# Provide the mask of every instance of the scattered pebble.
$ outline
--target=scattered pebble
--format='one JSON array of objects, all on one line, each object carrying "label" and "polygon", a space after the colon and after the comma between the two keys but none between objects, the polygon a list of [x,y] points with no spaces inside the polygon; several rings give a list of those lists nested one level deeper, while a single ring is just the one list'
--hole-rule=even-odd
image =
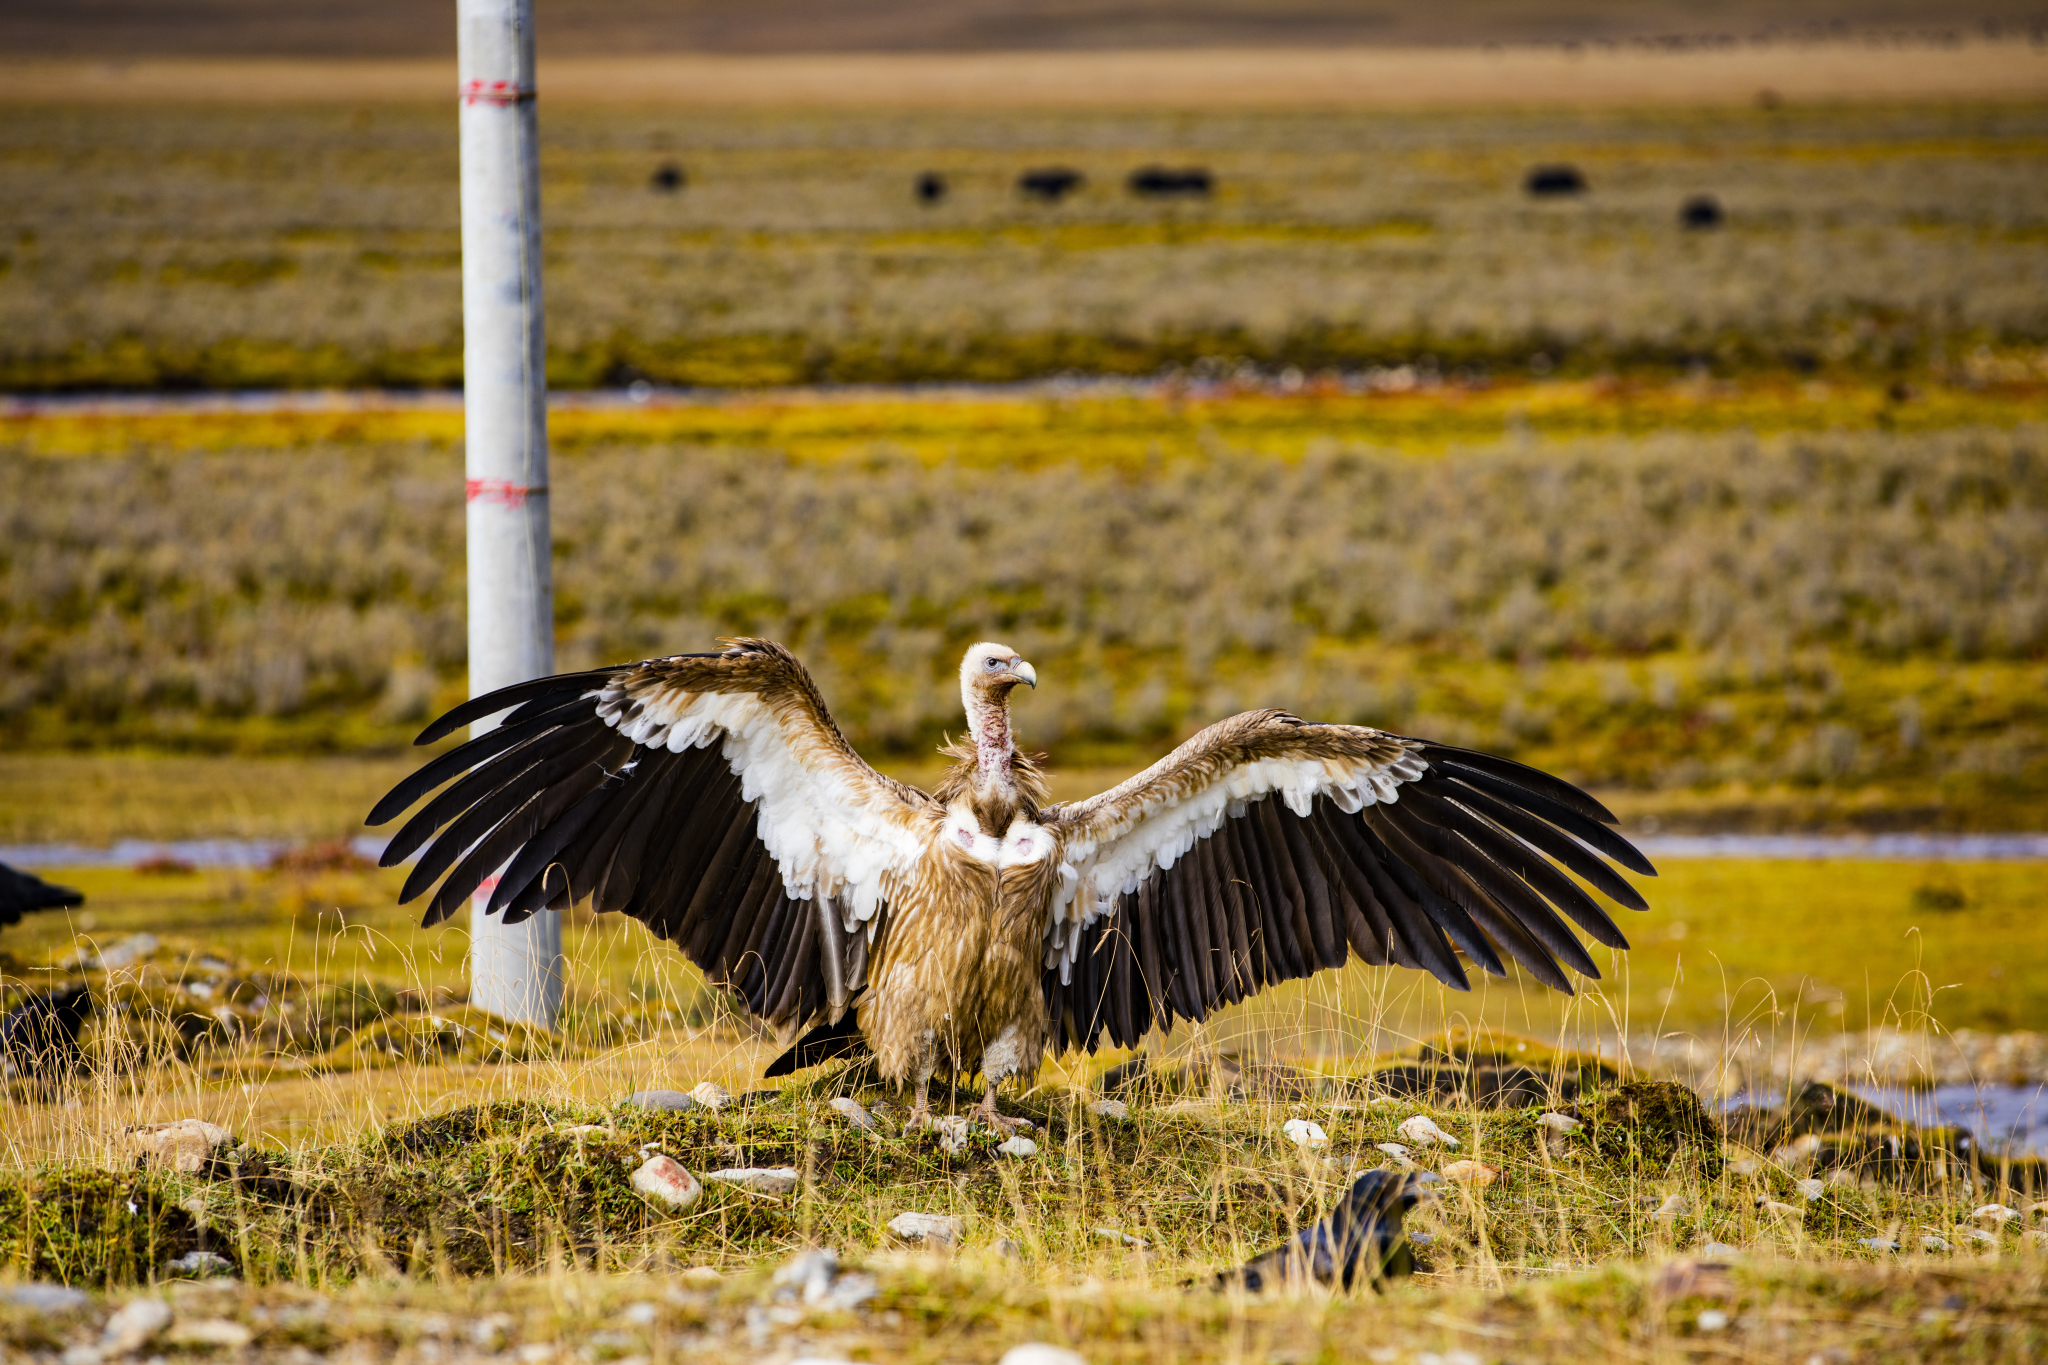
[{"label": "scattered pebble", "polygon": [[1698,1247],[1698,1254],[1702,1257],[1720,1260],[1740,1258],[1743,1254],[1740,1248],[1716,1241],[1709,1241]]},{"label": "scattered pebble", "polygon": [[2001,1245],[2000,1239],[1993,1233],[1980,1229],[1966,1229],[1962,1235],[1969,1241],[1980,1246],[1995,1248]]},{"label": "scattered pebble", "polygon": [[610,1136],[611,1130],[602,1125],[593,1124],[571,1125],[558,1131],[563,1135],[579,1139]]},{"label": "scattered pebble", "polygon": [[1447,1133],[1426,1116],[1416,1115],[1404,1121],[1397,1130],[1400,1136],[1417,1145],[1429,1145],[1440,1144],[1455,1148],[1459,1146],[1458,1140]]},{"label": "scattered pebble", "polygon": [[102,1351],[109,1355],[125,1355],[138,1350],[152,1341],[172,1323],[173,1311],[163,1300],[152,1297],[142,1297],[131,1301],[115,1312],[106,1323],[102,1337]]},{"label": "scattered pebble", "polygon": [[1759,1196],[1757,1203],[1758,1210],[1772,1217],[1782,1219],[1803,1220],[1804,1211],[1796,1206]]},{"label": "scattered pebble", "polygon": [[130,966],[154,952],[160,944],[156,936],[145,932],[132,935],[95,956],[85,958],[80,964],[92,970],[113,971]]},{"label": "scattered pebble", "polygon": [[1088,1365],[1086,1358],[1071,1350],[1044,1343],[1027,1343],[1012,1348],[1000,1358],[999,1365]]},{"label": "scattered pebble", "polygon": [[641,1328],[651,1328],[659,1320],[660,1310],[658,1305],[650,1301],[643,1300],[629,1304],[620,1315],[631,1325]]},{"label": "scattered pebble", "polygon": [[700,1107],[699,1102],[687,1093],[673,1090],[647,1090],[633,1093],[624,1103],[632,1106],[659,1111],[689,1111]]},{"label": "scattered pebble", "polygon": [[2048,1202],[2038,1202],[2029,1206],[2027,1210],[2028,1215],[2037,1218],[2048,1218]]},{"label": "scattered pebble", "polygon": [[167,1344],[189,1348],[237,1350],[249,1344],[255,1334],[246,1326],[230,1319],[215,1318],[194,1320],[179,1320],[163,1337]]},{"label": "scattered pebble", "polygon": [[186,1118],[166,1123],[131,1128],[126,1131],[130,1142],[148,1166],[195,1175],[205,1168],[217,1150],[234,1142],[233,1135],[226,1129],[195,1118]]},{"label": "scattered pebble", "polygon": [[996,1150],[1000,1153],[1013,1157],[1024,1158],[1035,1156],[1038,1151],[1038,1144],[1032,1139],[1021,1136],[1013,1136],[998,1145]]},{"label": "scattered pebble", "polygon": [[702,1187],[687,1169],[670,1157],[656,1152],[634,1171],[630,1179],[631,1186],[651,1203],[656,1203],[675,1209],[687,1209],[696,1203],[702,1195]]},{"label": "scattered pebble", "polygon": [[716,1082],[704,1081],[695,1086],[689,1093],[691,1098],[705,1108],[717,1112],[732,1102],[733,1096]]},{"label": "scattered pebble", "polygon": [[699,1266],[687,1267],[680,1276],[683,1283],[694,1288],[708,1288],[718,1286],[723,1280],[723,1274],[713,1266]]},{"label": "scattered pebble", "polygon": [[1583,1125],[1580,1120],[1564,1114],[1555,1112],[1547,1112],[1540,1115],[1537,1120],[1538,1124],[1545,1128],[1562,1135],[1578,1131]]},{"label": "scattered pebble", "polygon": [[1500,1179],[1502,1172],[1500,1168],[1471,1158],[1447,1163],[1441,1170],[1442,1177],[1453,1182],[1489,1187]]},{"label": "scattered pebble", "polygon": [[213,1252],[205,1250],[195,1250],[168,1262],[167,1268],[173,1275],[195,1278],[204,1278],[232,1274],[236,1268],[233,1262]]},{"label": "scattered pebble", "polygon": [[1090,1103],[1087,1107],[1089,1112],[1098,1116],[1118,1120],[1126,1120],[1129,1116],[1129,1107],[1124,1101],[1113,1099],[1105,1099]]},{"label": "scattered pebble", "polygon": [[1925,1235],[1920,1238],[1920,1244],[1923,1251],[1934,1253],[1944,1253],[1951,1250],[1950,1244],[1943,1238],[1933,1235]]},{"label": "scattered pebble", "polygon": [[1813,1134],[1805,1134],[1775,1149],[1771,1155],[1774,1162],[1788,1169],[1800,1169],[1812,1163],[1822,1144],[1821,1138]]},{"label": "scattered pebble", "polygon": [[828,1107],[855,1128],[865,1131],[872,1130],[876,1127],[876,1120],[855,1098],[848,1096],[840,1096],[828,1101]]},{"label": "scattered pebble", "polygon": [[729,1168],[705,1173],[703,1179],[736,1185],[756,1193],[779,1196],[788,1194],[797,1188],[800,1181],[799,1172],[793,1167],[773,1168]]},{"label": "scattered pebble", "polygon": [[1761,1168],[1758,1159],[1747,1157],[1742,1157],[1729,1161],[1728,1166],[1729,1171],[1735,1175],[1747,1177],[1756,1175]]},{"label": "scattered pebble", "polygon": [[1376,1144],[1376,1148],[1406,1166],[1414,1165],[1409,1148],[1396,1143],[1386,1142]]},{"label": "scattered pebble", "polygon": [[1006,1237],[998,1240],[994,1245],[995,1252],[1005,1260],[1018,1261],[1024,1258],[1027,1249],[1022,1243],[1014,1239]]},{"label": "scattered pebble", "polygon": [[1717,1309],[1707,1309],[1700,1312],[1695,1320],[1697,1329],[1702,1332],[1719,1332],[1728,1326],[1730,1320],[1727,1312]]},{"label": "scattered pebble", "polygon": [[1795,1182],[1794,1188],[1802,1198],[1811,1201],[1819,1198],[1825,1193],[1826,1187],[1822,1180],[1815,1178],[1806,1178]]},{"label": "scattered pebble", "polygon": [[1291,1118],[1284,1123],[1282,1130],[1287,1138],[1302,1147],[1319,1147],[1326,1146],[1329,1140],[1325,1131],[1317,1123],[1299,1118]]},{"label": "scattered pebble", "polygon": [[480,1350],[491,1353],[502,1350],[509,1340],[511,1321],[509,1315],[499,1313],[480,1318],[471,1324],[467,1333],[470,1343]]},{"label": "scattered pebble", "polygon": [[87,1307],[91,1301],[87,1293],[67,1286],[31,1281],[0,1288],[0,1301],[38,1313],[49,1315],[71,1312]]},{"label": "scattered pebble", "polygon": [[1114,1228],[1104,1227],[1095,1227],[1090,1230],[1097,1237],[1131,1248],[1144,1248],[1147,1244],[1144,1240]]},{"label": "scattered pebble", "polygon": [[935,1120],[934,1125],[942,1152],[956,1154],[967,1146],[970,1129],[970,1122],[965,1116],[949,1115]]},{"label": "scattered pebble", "polygon": [[1659,1221],[1672,1220],[1690,1214],[1689,1202],[1681,1195],[1673,1194],[1661,1201],[1653,1211],[1653,1217]]},{"label": "scattered pebble", "polygon": [[1993,1203],[1981,1206],[1972,1211],[1970,1216],[1973,1221],[1988,1226],[2000,1227],[2020,1217],[2018,1210],[2001,1204]]},{"label": "scattered pebble", "polygon": [[1859,1240],[1858,1245],[1867,1250],[1880,1253],[1895,1253],[1902,1249],[1900,1243],[1886,1238],[1874,1237]]},{"label": "scattered pebble", "polygon": [[840,1264],[837,1252],[829,1248],[814,1248],[800,1252],[776,1270],[771,1278],[771,1289],[777,1297],[800,1297],[807,1302],[815,1303],[826,1297],[839,1273]]},{"label": "scattered pebble", "polygon": [[892,1219],[887,1226],[889,1231],[901,1240],[918,1245],[952,1247],[957,1246],[964,1235],[964,1223],[956,1217],[915,1212],[903,1212]]}]

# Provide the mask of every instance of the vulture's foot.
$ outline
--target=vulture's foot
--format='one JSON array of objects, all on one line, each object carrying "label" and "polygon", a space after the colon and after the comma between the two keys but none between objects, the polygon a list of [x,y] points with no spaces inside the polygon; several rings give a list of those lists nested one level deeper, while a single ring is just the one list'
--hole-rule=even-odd
[{"label": "vulture's foot", "polygon": [[1008,1133],[1031,1131],[1036,1127],[1030,1120],[1002,1115],[997,1109],[992,1087],[987,1096],[970,1114],[971,1120],[985,1124],[996,1131]]},{"label": "vulture's foot", "polygon": [[934,1126],[935,1121],[928,1104],[920,1103],[914,1105],[905,1120],[902,1130],[904,1134],[929,1130]]}]

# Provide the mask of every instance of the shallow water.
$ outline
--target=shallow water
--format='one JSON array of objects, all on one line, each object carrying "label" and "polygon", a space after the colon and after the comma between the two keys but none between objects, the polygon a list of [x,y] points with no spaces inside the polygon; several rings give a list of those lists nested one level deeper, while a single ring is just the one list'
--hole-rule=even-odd
[{"label": "shallow water", "polygon": [[2016,1157],[2048,1158],[2048,1085],[1956,1084],[1918,1090],[1878,1087],[1849,1087],[1858,1095],[1899,1117],[1918,1124],[1946,1124],[1970,1128],[1983,1151]]}]

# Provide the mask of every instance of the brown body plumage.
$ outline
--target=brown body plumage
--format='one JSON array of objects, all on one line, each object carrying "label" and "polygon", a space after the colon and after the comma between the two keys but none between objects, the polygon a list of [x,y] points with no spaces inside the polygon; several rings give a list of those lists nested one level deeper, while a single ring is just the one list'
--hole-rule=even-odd
[{"label": "brown body plumage", "polygon": [[969,734],[930,794],[879,775],[846,744],[802,664],[773,642],[739,639],[718,655],[685,655],[526,683],[464,704],[429,728],[421,742],[513,707],[500,725],[423,768],[372,811],[378,824],[454,777],[387,847],[387,865],[425,848],[402,896],[408,900],[443,879],[426,917],[444,919],[501,866],[488,908],[514,919],[583,900],[642,919],[768,1022],[791,1033],[818,1024],[770,1073],[868,1047],[885,1078],[916,1085],[919,1116],[933,1075],[981,1073],[987,1084],[981,1112],[994,1122],[996,1085],[1035,1074],[1048,1048],[1136,1043],[1150,1028],[1205,1015],[1267,985],[1359,959],[1423,968],[1463,989],[1466,960],[1499,974],[1505,952],[1541,981],[1569,991],[1564,968],[1599,975],[1565,918],[1603,944],[1627,946],[1610,918],[1554,860],[1618,903],[1642,909],[1642,899],[1598,855],[1652,873],[1600,804],[1568,784],[1516,763],[1357,726],[1315,724],[1276,710],[1247,712],[1206,729],[1147,771],[1086,802],[1051,807],[1041,765],[1013,744],[1009,695],[1037,675],[1012,649],[987,643],[969,649],[960,670]]}]

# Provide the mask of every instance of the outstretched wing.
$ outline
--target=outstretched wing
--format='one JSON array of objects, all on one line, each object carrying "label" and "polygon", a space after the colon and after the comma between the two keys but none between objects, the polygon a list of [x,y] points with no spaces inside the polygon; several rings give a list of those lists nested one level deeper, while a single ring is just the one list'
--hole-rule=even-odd
[{"label": "outstretched wing", "polygon": [[1048,929],[1045,987],[1056,1046],[1136,1043],[1151,1026],[1201,1018],[1270,984],[1342,965],[1353,952],[1364,962],[1419,967],[1458,989],[1469,988],[1458,950],[1493,974],[1503,974],[1502,952],[1560,991],[1572,991],[1564,966],[1596,978],[1599,972],[1566,918],[1600,943],[1623,949],[1627,942],[1602,907],[1558,863],[1622,906],[1644,910],[1644,900],[1599,854],[1645,875],[1656,875],[1646,858],[1612,829],[1613,815],[1577,787],[1516,762],[1355,726],[1315,724],[1271,710],[1242,714],[1204,730],[1155,766],[1096,798],[1045,814],[1062,833],[1064,858],[1077,874],[1071,899],[1056,902]]},{"label": "outstretched wing", "polygon": [[754,1014],[775,1025],[801,1024],[824,1011],[837,1018],[863,986],[868,956],[882,930],[891,891],[917,859],[931,816],[931,799],[872,770],[844,740],[801,662],[773,642],[741,639],[721,653],[676,656],[521,683],[459,705],[421,733],[420,744],[513,706],[499,726],[426,765],[387,794],[367,820],[380,825],[448,782],[394,837],[381,858],[386,867],[421,854],[400,895],[409,902],[440,881],[424,918],[428,925],[447,919],[496,873],[488,907],[516,923],[542,908],[565,909],[587,897],[598,911],[622,911],[678,945],[713,981],[737,988]]}]

